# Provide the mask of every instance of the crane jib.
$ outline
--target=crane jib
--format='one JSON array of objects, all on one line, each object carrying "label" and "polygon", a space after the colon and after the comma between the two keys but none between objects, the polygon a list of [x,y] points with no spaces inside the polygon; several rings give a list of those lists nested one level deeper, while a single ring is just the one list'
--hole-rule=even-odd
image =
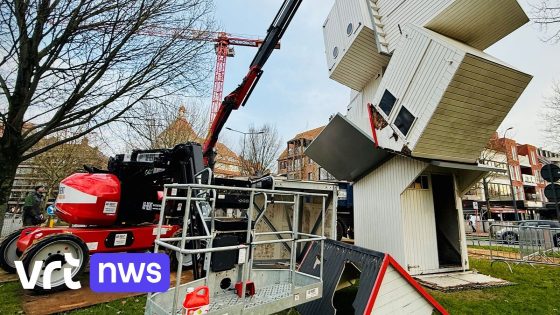
[{"label": "crane jib", "polygon": [[267,31],[267,34],[257,52],[250,66],[248,74],[244,78],[242,82],[234,91],[224,98],[211,126],[203,146],[203,153],[206,165],[213,168],[215,155],[215,148],[219,135],[232,111],[238,108],[246,103],[259,80],[262,73],[262,68],[278,44],[300,5],[303,0],[285,0]]}]

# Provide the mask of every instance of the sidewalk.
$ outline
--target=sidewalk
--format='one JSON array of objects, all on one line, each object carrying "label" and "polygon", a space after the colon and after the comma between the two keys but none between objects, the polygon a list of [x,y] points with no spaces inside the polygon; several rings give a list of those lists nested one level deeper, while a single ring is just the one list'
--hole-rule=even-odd
[{"label": "sidewalk", "polygon": [[477,232],[466,232],[467,237],[475,237],[480,238],[484,237],[485,238],[489,237],[489,232],[478,231],[477,229]]}]

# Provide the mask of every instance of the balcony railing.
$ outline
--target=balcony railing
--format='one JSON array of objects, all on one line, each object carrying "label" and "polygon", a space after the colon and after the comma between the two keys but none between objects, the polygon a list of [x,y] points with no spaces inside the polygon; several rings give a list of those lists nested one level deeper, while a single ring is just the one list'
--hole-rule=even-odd
[{"label": "balcony railing", "polygon": [[526,201],[530,201],[541,202],[542,200],[541,196],[537,194],[526,193],[525,195],[525,199]]},{"label": "balcony railing", "polygon": [[532,184],[536,184],[536,181],[535,176],[532,175],[522,174],[523,182],[525,183]]}]

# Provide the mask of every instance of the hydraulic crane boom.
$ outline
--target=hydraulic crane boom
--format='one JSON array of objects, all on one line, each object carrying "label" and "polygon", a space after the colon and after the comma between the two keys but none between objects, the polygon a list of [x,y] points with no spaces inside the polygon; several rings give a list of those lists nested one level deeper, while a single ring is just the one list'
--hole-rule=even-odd
[{"label": "hydraulic crane boom", "polygon": [[237,110],[240,106],[244,106],[263,72],[262,68],[279,42],[300,5],[303,0],[285,0],[269,28],[267,34],[257,52],[249,68],[249,71],[240,84],[236,89],[224,98],[216,115],[207,136],[203,146],[203,153],[205,164],[213,169],[215,162],[215,147],[220,133],[233,110]]}]

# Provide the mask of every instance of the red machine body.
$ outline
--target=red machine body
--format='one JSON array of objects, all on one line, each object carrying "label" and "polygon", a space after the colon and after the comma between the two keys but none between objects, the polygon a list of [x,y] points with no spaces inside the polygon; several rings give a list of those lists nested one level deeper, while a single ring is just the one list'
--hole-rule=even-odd
[{"label": "red machine body", "polygon": [[119,179],[114,174],[94,173],[77,173],[68,177],[61,182],[58,196],[55,203],[56,213],[59,218],[71,224],[95,225],[102,226],[109,226],[115,223],[120,199],[121,189],[121,185]]},{"label": "red machine body", "polygon": [[[157,224],[149,224],[141,226],[101,227],[62,227],[58,228],[38,227],[32,227],[23,229],[17,242],[17,247],[20,252],[23,252],[35,242],[50,235],[61,234],[72,234],[80,238],[87,246],[90,254],[99,253],[116,252],[137,251],[141,251],[153,248],[158,227]],[[174,235],[180,227],[176,225],[163,225],[161,229],[161,237],[170,237]]]}]

